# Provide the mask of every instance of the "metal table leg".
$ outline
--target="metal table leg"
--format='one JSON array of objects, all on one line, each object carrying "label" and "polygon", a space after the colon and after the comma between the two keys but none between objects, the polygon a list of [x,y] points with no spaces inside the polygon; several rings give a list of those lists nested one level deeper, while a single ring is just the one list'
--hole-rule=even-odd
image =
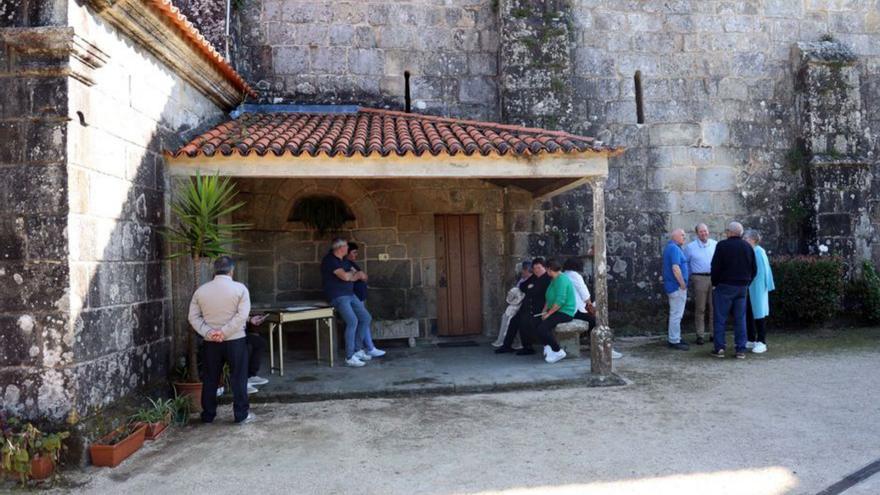
[{"label": "metal table leg", "polygon": [[274,361],[274,338],[275,324],[270,322],[269,327],[269,337],[270,359],[270,374],[274,374],[275,370]]},{"label": "metal table leg", "polygon": [[336,350],[335,347],[335,337],[336,333],[335,322],[335,317],[332,316],[327,319],[326,323],[329,329],[329,363],[330,367],[334,367],[334,359]]},{"label": "metal table leg", "polygon": [[321,361],[321,342],[320,333],[319,320],[315,319],[315,326],[316,348],[316,360],[319,365]]},{"label": "metal table leg", "polygon": [[282,376],[284,375],[283,349],[283,318],[279,318],[278,330],[279,352],[279,375]]}]

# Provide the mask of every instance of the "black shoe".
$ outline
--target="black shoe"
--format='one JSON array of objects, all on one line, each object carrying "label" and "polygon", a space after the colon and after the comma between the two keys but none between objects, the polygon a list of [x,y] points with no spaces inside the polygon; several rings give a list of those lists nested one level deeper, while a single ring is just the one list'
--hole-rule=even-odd
[{"label": "black shoe", "polygon": [[695,343],[697,345],[704,345],[704,339],[701,337],[697,337]]},{"label": "black shoe", "polygon": [[525,347],[516,352],[516,355],[521,355],[519,356],[526,355],[532,355],[536,354],[536,352],[533,348],[527,347],[529,348]]},{"label": "black shoe", "polygon": [[683,351],[688,351],[689,349],[689,345],[685,342],[681,341],[683,342],[675,343],[669,343],[668,341],[668,346],[669,348]]},{"label": "black shoe", "polygon": [[511,347],[503,346],[494,350],[494,353],[498,354],[511,353],[515,351]]},{"label": "black shoe", "polygon": [[713,357],[720,358],[724,358],[725,356],[725,350],[723,349],[717,349],[719,350],[714,350],[710,353]]}]

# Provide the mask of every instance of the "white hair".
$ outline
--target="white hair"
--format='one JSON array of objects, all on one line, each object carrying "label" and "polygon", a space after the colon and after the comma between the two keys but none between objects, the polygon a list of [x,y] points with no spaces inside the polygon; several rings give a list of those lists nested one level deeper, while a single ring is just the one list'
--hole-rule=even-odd
[{"label": "white hair", "polygon": [[334,251],[335,250],[348,245],[348,243],[345,239],[341,238],[336,238],[332,240],[331,247]]},{"label": "white hair", "polygon": [[739,222],[733,221],[728,224],[727,229],[729,232],[736,236],[742,236],[744,228]]}]

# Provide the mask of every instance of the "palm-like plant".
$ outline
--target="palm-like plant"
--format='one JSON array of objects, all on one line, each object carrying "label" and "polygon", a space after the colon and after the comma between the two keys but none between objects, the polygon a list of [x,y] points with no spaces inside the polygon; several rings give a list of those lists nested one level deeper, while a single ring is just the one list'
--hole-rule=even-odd
[{"label": "palm-like plant", "polygon": [[[249,228],[249,224],[221,223],[221,218],[241,208],[245,202],[235,202],[237,192],[229,177],[220,178],[219,174],[212,176],[202,176],[198,172],[196,177],[179,187],[171,206],[172,211],[176,217],[176,224],[167,228],[163,233],[170,243],[178,248],[170,254],[169,259],[188,255],[193,261],[193,291],[198,288],[200,261],[232,253],[229,246],[236,241],[233,233]],[[191,382],[199,382],[196,363],[197,355],[196,342],[189,330],[187,336],[188,357],[187,376]]]}]

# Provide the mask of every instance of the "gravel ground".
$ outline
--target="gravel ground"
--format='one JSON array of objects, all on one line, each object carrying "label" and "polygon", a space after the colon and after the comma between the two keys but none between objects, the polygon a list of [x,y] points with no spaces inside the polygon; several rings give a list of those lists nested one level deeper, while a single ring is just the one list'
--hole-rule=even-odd
[{"label": "gravel ground", "polygon": [[[291,404],[258,404],[253,407],[259,422],[240,427],[232,425],[229,406],[219,412],[223,422],[173,430],[113,470],[93,468],[67,475],[62,492],[90,493],[431,494],[442,495],[463,494],[814,494],[880,457],[880,389],[877,385],[880,331],[871,331],[854,345],[801,347],[798,340],[771,345],[771,353],[742,360],[709,358],[707,347],[687,353],[667,351],[657,344],[619,344],[628,355],[614,364],[631,385],[612,388],[574,388],[421,398],[346,400]],[[878,486],[879,479],[869,479],[851,490],[867,487]]]}]

